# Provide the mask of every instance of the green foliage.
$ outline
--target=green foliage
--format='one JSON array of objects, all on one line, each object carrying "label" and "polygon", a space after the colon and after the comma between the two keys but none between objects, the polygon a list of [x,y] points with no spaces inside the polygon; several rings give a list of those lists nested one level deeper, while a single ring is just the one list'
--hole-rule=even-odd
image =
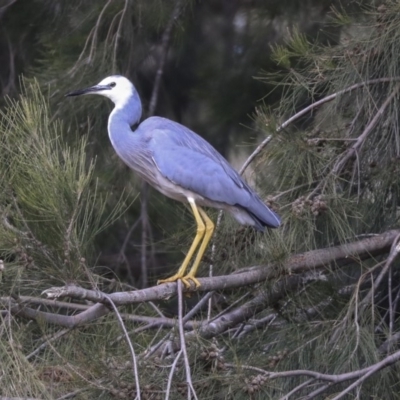
[{"label": "green foliage", "polygon": [[[308,106],[311,110],[298,118],[287,128],[273,132],[270,126],[266,132],[275,136],[268,148],[263,162],[274,163],[273,173],[283,194],[276,197],[286,210],[291,209],[290,233],[299,236],[293,221],[299,218],[308,231],[315,231],[301,245],[308,248],[344,241],[358,233],[379,231],[397,224],[397,202],[400,187],[399,175],[395,171],[399,154],[398,133],[399,128],[397,91],[400,68],[398,59],[399,47],[397,8],[396,2],[387,2],[376,10],[368,9],[369,18],[363,22],[365,15],[359,15],[359,22],[345,27],[340,44],[334,47],[310,46],[300,34],[289,36],[287,47],[279,46],[275,48],[275,58],[282,63],[284,78],[282,83],[285,93],[279,107],[272,111],[282,122]],[[336,97],[323,103],[318,107],[310,107],[312,103],[336,93]],[[333,23],[343,24],[343,14],[334,9]],[[356,146],[353,156],[342,165],[342,162],[352,145]],[[394,97],[375,119],[378,110],[390,96]],[[260,115],[261,124],[271,119],[266,109],[264,115]],[[319,211],[315,200],[323,201],[323,210]],[[358,83],[359,87],[340,94],[344,90]],[[359,144],[357,138],[366,136]],[[277,82],[277,75],[272,75]]]},{"label": "green foliage", "polygon": [[[57,278],[62,282],[68,279],[79,279],[79,275],[83,273],[82,266],[93,249],[93,238],[120,214],[122,202],[106,217],[104,211],[107,197],[98,192],[97,183],[94,177],[94,161],[86,158],[87,137],[75,138],[74,144],[67,144],[60,121],[50,119],[47,102],[39,90],[38,84],[25,85],[23,95],[17,100],[10,100],[8,107],[1,112],[1,150],[0,171],[2,189],[0,204],[3,221],[0,230],[0,250],[7,255],[6,261],[12,260],[21,267],[30,265],[40,274],[45,274],[48,267],[53,273],[57,270]],[[25,259],[20,263],[22,254]],[[74,142],[69,138],[68,143]]]},{"label": "green foliage", "polygon": [[[77,391],[77,398],[134,398],[135,391],[130,353],[114,314],[71,330],[16,314],[15,303],[62,316],[76,315],[88,307],[87,301],[46,302],[39,294],[46,288],[71,282],[106,292],[134,289],[113,280],[123,262],[131,282],[136,282],[142,255],[137,249],[145,247],[158,264],[170,272],[180,262],[194,234],[190,211],[155,194],[149,204],[150,224],[155,230],[143,245],[137,224],[140,205],[136,204],[122,217],[124,190],[138,192],[138,182],[113,152],[106,135],[106,118],[111,106],[98,99],[69,101],[61,98],[69,89],[92,84],[115,71],[132,77],[146,103],[150,97],[163,33],[175,4],[156,0],[129,2],[68,2],[36,1],[37,13],[47,18],[36,37],[41,59],[28,67],[41,83],[23,81],[20,98],[8,100],[0,115],[0,258],[5,260],[5,270],[0,273],[0,299],[4,305],[0,319],[0,396],[53,398]],[[285,268],[288,258],[302,252],[354,241],[357,237],[398,227],[399,170],[397,161],[400,153],[398,102],[400,23],[398,2],[386,1],[377,8],[332,9],[328,17],[337,37],[300,25],[286,29],[299,15],[309,15],[305,4],[276,16],[280,3],[241,5],[236,10],[194,1],[175,24],[160,93],[158,114],[165,115],[209,136],[225,153],[241,121],[248,124],[255,100],[267,94],[253,124],[263,138],[271,134],[273,139],[250,167],[249,178],[267,203],[283,215],[284,227],[261,235],[224,217],[214,238],[215,250],[206,254],[202,277],[211,261],[217,268],[213,274],[218,275],[265,263],[280,280],[293,277]],[[386,260],[380,255],[368,261],[359,260],[344,267],[333,263],[320,272],[306,274],[298,290],[285,292],[275,304],[266,303],[252,318],[208,341],[196,333],[200,323],[206,324],[208,314],[202,309],[189,322],[195,325],[187,344],[194,387],[200,399],[277,399],[309,378],[294,377],[268,381],[258,368],[274,371],[305,369],[336,375],[363,368],[383,359],[381,347],[400,327],[396,309],[389,327],[387,297],[398,294],[398,263],[393,262],[393,289],[384,281],[366,305],[361,304]],[[139,354],[139,373],[143,393],[149,398],[164,398],[177,341],[177,326],[157,325],[161,318],[150,304],[120,307],[133,347]],[[221,312],[237,311],[261,291],[274,292],[275,280],[222,292],[211,310],[211,319]],[[397,369],[393,366],[367,379],[359,389],[359,397],[373,396],[397,399]],[[186,394],[185,366],[179,361],[172,382],[171,399]],[[332,93],[340,94],[282,128],[279,124]],[[163,354],[147,358],[147,350],[167,336],[172,342]],[[339,168],[351,146],[360,138],[377,115],[376,122],[352,157]],[[177,315],[173,303],[159,301],[166,315]],[[324,392],[325,397],[344,389],[347,383]],[[279,24],[281,36],[269,46]],[[158,318],[156,325],[147,324],[145,317]],[[340,92],[357,83],[361,86],[351,91]],[[390,98],[381,115],[377,111]],[[214,221],[219,213],[211,212]]]},{"label": "green foliage", "polygon": [[[42,290],[54,284],[58,285],[71,281],[84,283],[93,278],[89,269],[93,261],[93,238],[120,216],[124,207],[122,198],[109,213],[104,213],[107,202],[107,195],[99,193],[97,180],[94,176],[95,161],[86,157],[87,137],[65,138],[63,126],[59,120],[51,118],[47,101],[41,92],[37,83],[28,84],[23,82],[24,91],[17,100],[9,100],[7,108],[1,111],[0,138],[0,184],[2,188],[0,195],[0,212],[3,220],[0,226],[0,254],[6,265],[0,285],[1,296],[39,295]],[[20,352],[27,347],[34,345],[34,338],[48,329],[44,326],[35,328],[31,343],[26,342],[27,332],[33,330],[24,323],[13,319],[7,322],[2,318],[3,333],[7,340],[1,340],[0,351],[1,366],[2,386],[1,394],[5,396],[17,396],[54,398],[46,386],[46,374],[57,374],[56,362],[52,369],[50,361],[37,369]],[[73,348],[71,342],[67,347],[69,353]],[[60,371],[68,377],[70,372]],[[18,382],[24,382],[23,388]]]},{"label": "green foliage", "polygon": [[286,45],[276,45],[273,50],[272,59],[279,65],[285,68],[290,68],[291,61],[290,63],[291,58],[306,57],[311,50],[311,44],[307,39],[305,34],[300,33],[297,31],[295,31],[288,37]]}]

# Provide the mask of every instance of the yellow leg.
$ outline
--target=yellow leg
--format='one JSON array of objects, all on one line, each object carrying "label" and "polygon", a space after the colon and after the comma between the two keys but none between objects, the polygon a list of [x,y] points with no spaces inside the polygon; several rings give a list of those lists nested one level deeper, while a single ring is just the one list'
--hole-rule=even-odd
[{"label": "yellow leg", "polygon": [[[206,227],[200,215],[197,207],[195,203],[194,199],[190,198],[188,200],[191,207],[197,224],[197,231],[196,235],[188,252],[182,264],[177,273],[170,277],[165,279],[160,280],[157,282],[158,284],[176,281],[181,278],[186,287],[190,287],[190,283],[184,279],[184,275],[188,265],[194,254],[201,240],[205,236]],[[199,285],[199,281],[193,279],[197,288]]]},{"label": "yellow leg", "polygon": [[204,237],[196,257],[194,262],[188,274],[182,278],[182,282],[186,285],[188,280],[192,280],[195,284],[197,289],[200,285],[199,281],[195,277],[197,271],[205,251],[214,231],[214,224],[208,216],[204,210],[198,207],[198,211],[199,211],[205,223],[205,232]]}]

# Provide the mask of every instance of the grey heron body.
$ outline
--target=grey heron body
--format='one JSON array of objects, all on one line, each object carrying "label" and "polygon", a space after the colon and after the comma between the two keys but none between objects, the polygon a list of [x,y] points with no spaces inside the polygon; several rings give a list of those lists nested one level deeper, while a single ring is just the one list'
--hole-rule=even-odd
[{"label": "grey heron body", "polygon": [[[197,234],[178,272],[169,278],[159,281],[159,283],[172,282],[181,279],[186,286],[190,286],[190,280],[198,287],[199,283],[195,276],[202,257],[214,230],[214,225],[201,207],[211,207],[228,211],[242,224],[254,226],[257,230],[264,230],[264,227],[277,228],[280,224],[280,218],[262,202],[260,198],[220,154],[203,138],[179,123],[160,117],[151,117],[145,120],[133,131],[130,127],[139,123],[142,112],[141,102],[135,87],[126,77],[116,75],[105,78],[98,85],[68,93],[67,96],[76,96],[86,94],[99,94],[109,98],[114,102],[115,106],[109,117],[108,124],[108,132],[112,145],[120,158],[146,181],[166,196],[182,202],[189,202],[197,224]],[[189,273],[185,275],[186,270],[198,247],[198,251]]]}]

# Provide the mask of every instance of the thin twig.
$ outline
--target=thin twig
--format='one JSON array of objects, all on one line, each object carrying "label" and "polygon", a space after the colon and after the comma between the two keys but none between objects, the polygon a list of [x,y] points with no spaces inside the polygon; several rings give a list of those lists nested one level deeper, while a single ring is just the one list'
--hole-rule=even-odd
[{"label": "thin twig", "polygon": [[[346,394],[358,386],[368,378],[377,372],[381,369],[385,368],[393,364],[398,361],[399,361],[400,357],[400,351],[399,351],[389,356],[377,363],[361,371],[366,371],[361,377],[350,385],[331,400],[338,400],[342,398]],[[354,371],[359,373],[360,371]]]},{"label": "thin twig", "polygon": [[214,293],[214,291],[212,291],[208,293],[187,313],[183,319],[183,322],[184,324],[192,318],[203,306],[207,301],[211,300],[213,299],[211,299]]},{"label": "thin twig", "polygon": [[323,385],[319,387],[319,388],[315,390],[305,397],[304,396],[304,400],[311,400],[315,398],[320,394],[323,393],[333,385],[333,383],[330,383]]},{"label": "thin twig", "polygon": [[[75,398],[78,394],[83,392],[89,389],[85,387],[86,388],[83,388],[77,389],[73,391],[63,395],[55,399],[56,400],[65,400],[71,398]],[[1,397],[0,399],[1,400]]]},{"label": "thin twig", "polygon": [[388,297],[389,303],[389,326],[388,339],[390,340],[392,336],[393,332],[394,324],[394,311],[393,307],[392,288],[392,277],[393,271],[392,273],[392,268],[389,269],[388,278],[388,293],[389,299]]},{"label": "thin twig", "polygon": [[141,213],[140,219],[142,223],[141,242],[141,287],[145,289],[148,285],[148,279],[147,256],[147,233],[149,228],[148,203],[148,184],[143,180],[141,184]]},{"label": "thin twig", "polygon": [[148,114],[150,116],[154,115],[157,103],[160,85],[161,83],[161,78],[163,74],[165,63],[168,52],[173,27],[175,23],[179,17],[183,9],[183,0],[177,0],[170,18],[163,34],[161,41],[161,53],[155,79],[152,93],[149,105],[149,109]]},{"label": "thin twig", "polygon": [[125,256],[126,249],[129,242],[131,236],[133,232],[137,227],[138,225],[141,220],[140,216],[131,227],[126,235],[123,243],[119,252],[119,256],[121,257]]},{"label": "thin twig", "polygon": [[357,140],[345,153],[335,165],[332,171],[333,174],[338,175],[342,169],[346,164],[360,149],[365,141],[366,138],[376,125],[378,121],[382,116],[384,112],[395,96],[396,96],[400,89],[400,84],[398,84],[389,96],[378,110],[372,119],[366,127],[361,135],[357,139]]},{"label": "thin twig", "polygon": [[376,279],[367,295],[364,298],[360,304],[361,313],[369,303],[373,295],[373,294],[380,284],[385,275],[395,259],[398,255],[400,251],[400,246],[399,242],[400,238],[400,234],[394,238],[389,255],[384,266],[382,270]]},{"label": "thin twig", "polygon": [[400,89],[400,84],[398,84],[389,96],[377,111],[373,118],[368,124],[362,133],[352,145],[342,154],[336,162],[332,169],[331,168],[325,178],[321,180],[311,193],[307,197],[308,199],[312,198],[316,193],[318,193],[325,184],[326,178],[333,175],[338,176],[344,167],[352,157],[356,156],[360,150],[369,134],[374,128],[386,109],[389,105],[393,99],[398,93]]},{"label": "thin twig", "polygon": [[83,49],[74,65],[67,73],[67,75],[74,76],[78,69],[80,65],[80,63],[83,59],[87,48],[91,40],[91,44],[89,54],[85,61],[90,64],[93,60],[93,58],[96,52],[96,45],[98,32],[101,22],[103,16],[107,8],[111,4],[112,0],[108,0],[107,2],[100,12],[95,25],[91,30],[85,42]]},{"label": "thin twig", "polygon": [[150,344],[143,354],[142,353],[143,358],[148,358],[151,356],[161,348],[171,337],[171,333],[169,332],[158,342],[154,345]]},{"label": "thin twig", "polygon": [[289,400],[289,397],[298,392],[304,388],[312,384],[315,380],[316,379],[312,378],[308,380],[307,380],[296,387],[288,393],[279,399],[280,400]]},{"label": "thin twig", "polygon": [[71,332],[71,329],[62,329],[61,331],[57,332],[53,335],[50,337],[45,339],[43,343],[37,347],[37,348],[25,357],[28,360],[38,353],[48,345],[49,343],[58,339],[70,332]]},{"label": "thin twig", "polygon": [[[305,397],[307,399],[311,399],[323,392],[334,384],[340,383],[358,378],[358,379],[341,392],[331,400],[338,400],[353,389],[357,387],[368,378],[380,370],[389,366],[399,361],[400,359],[400,351],[397,351],[378,362],[368,367],[347,373],[333,375],[331,374],[322,374],[318,372],[307,370],[297,370],[277,372],[271,372],[257,367],[245,365],[240,365],[240,368],[255,371],[264,375],[271,379],[299,376],[309,376],[313,378],[310,382],[317,380],[330,382]],[[238,368],[235,364],[225,363],[225,366],[231,368]],[[288,396],[287,394],[284,398],[285,400]]]},{"label": "thin twig", "polygon": [[117,64],[116,59],[117,61],[117,52],[119,43],[119,39],[121,35],[122,27],[122,23],[124,19],[128,6],[129,0],[125,0],[124,2],[124,6],[118,25],[117,31],[115,35],[115,43],[113,51],[113,55],[112,60],[113,70],[116,70]]},{"label": "thin twig", "polygon": [[191,400],[191,392],[195,399],[198,399],[192,383],[190,364],[187,352],[186,346],[185,335],[183,325],[183,300],[182,281],[179,279],[177,283],[178,299],[178,320],[180,343],[181,349],[183,353],[185,366],[186,375],[186,379],[188,386],[188,399]]},{"label": "thin twig", "polygon": [[171,367],[171,370],[169,375],[168,380],[166,391],[165,400],[169,400],[173,376],[178,362],[183,352],[182,349],[181,349],[176,356],[174,361]]},{"label": "thin twig", "polygon": [[136,398],[137,400],[141,400],[140,384],[138,370],[136,357],[134,349],[128,333],[126,329],[125,325],[118,310],[118,309],[113,301],[110,296],[109,296],[105,294],[104,295],[108,300],[114,310],[115,313],[122,329],[124,333],[131,353],[133,365],[133,369],[135,381],[136,389]]},{"label": "thin twig", "polygon": [[208,321],[210,322],[217,319],[222,315],[227,313],[228,312],[238,304],[240,303],[251,294],[248,292],[246,293],[238,299],[232,303],[219,313],[210,320],[209,318]]}]

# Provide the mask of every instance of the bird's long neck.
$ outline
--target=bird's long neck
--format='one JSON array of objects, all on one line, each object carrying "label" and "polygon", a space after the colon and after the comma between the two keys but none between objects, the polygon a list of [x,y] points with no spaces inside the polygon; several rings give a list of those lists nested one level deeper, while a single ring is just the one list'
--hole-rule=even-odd
[{"label": "bird's long neck", "polygon": [[116,103],[115,107],[111,113],[108,120],[108,131],[110,139],[114,147],[118,153],[118,148],[124,144],[129,138],[125,137],[131,133],[131,126],[139,123],[142,112],[142,105],[138,94],[135,90],[131,96],[122,102]]}]

